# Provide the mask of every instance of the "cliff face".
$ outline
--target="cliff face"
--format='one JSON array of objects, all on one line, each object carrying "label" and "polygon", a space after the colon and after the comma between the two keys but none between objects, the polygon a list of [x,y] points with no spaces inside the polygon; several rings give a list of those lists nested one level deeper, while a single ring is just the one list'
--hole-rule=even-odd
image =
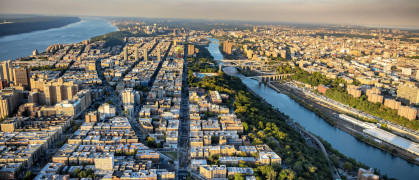
[{"label": "cliff face", "polygon": [[20,22],[1,24],[0,25],[0,37],[3,36],[17,34],[30,32],[40,30],[44,30],[52,28],[56,28],[64,26],[73,23],[81,21],[81,19],[77,17],[48,17],[50,18],[40,19],[36,19]]}]

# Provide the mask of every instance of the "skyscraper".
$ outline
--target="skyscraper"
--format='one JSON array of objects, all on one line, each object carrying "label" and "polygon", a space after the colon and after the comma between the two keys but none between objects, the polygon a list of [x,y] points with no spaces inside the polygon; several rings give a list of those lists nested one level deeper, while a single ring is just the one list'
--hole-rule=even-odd
[{"label": "skyscraper", "polygon": [[160,47],[157,47],[157,60],[160,61],[161,61],[161,52]]},{"label": "skyscraper", "polygon": [[6,61],[0,62],[0,80],[7,80],[10,84],[11,80],[12,82],[14,77],[13,74],[13,65],[11,60]]},{"label": "skyscraper", "polygon": [[18,108],[19,104],[19,100],[21,99],[21,96],[19,92],[13,88],[7,87],[0,91],[0,118],[3,118],[8,116],[9,115]]},{"label": "skyscraper", "polygon": [[15,85],[17,85],[21,84],[25,89],[30,90],[30,70],[27,68],[21,67],[17,67],[19,68],[15,68],[13,73],[14,75],[14,79]]},{"label": "skyscraper", "polygon": [[35,56],[39,55],[39,53],[37,49],[36,48],[33,52],[33,56]]},{"label": "skyscraper", "polygon": [[126,89],[121,93],[122,97],[122,101],[124,106],[129,105],[133,105],[135,102],[134,94],[134,90],[131,88],[127,88],[129,89]]},{"label": "skyscraper", "polygon": [[232,48],[235,44],[236,43],[231,43],[227,40],[228,41],[224,41],[223,44],[223,51],[227,54],[231,55],[232,53]]},{"label": "skyscraper", "polygon": [[138,55],[139,51],[138,53],[138,47],[136,46],[134,46],[135,50],[135,60],[137,61],[139,58],[139,53]]},{"label": "skyscraper", "polygon": [[121,93],[123,105],[125,107],[131,105],[133,106],[139,101],[140,97],[139,93],[137,92],[132,88],[126,88],[128,89],[124,89]]},{"label": "skyscraper", "polygon": [[147,61],[148,59],[148,51],[146,47],[144,50],[144,55],[143,53],[144,59],[144,61]]},{"label": "skyscraper", "polygon": [[52,81],[48,82],[44,85],[45,100],[46,105],[53,105],[64,100],[71,99],[72,99],[75,94],[77,94],[77,93],[79,89],[78,84],[73,82],[74,81],[64,82],[61,78],[56,81]]},{"label": "skyscraper", "polygon": [[124,56],[124,60],[128,60],[128,51],[127,47],[124,47],[123,52]]},{"label": "skyscraper", "polygon": [[195,48],[194,45],[188,45],[188,54],[189,56],[193,56],[195,52]]}]

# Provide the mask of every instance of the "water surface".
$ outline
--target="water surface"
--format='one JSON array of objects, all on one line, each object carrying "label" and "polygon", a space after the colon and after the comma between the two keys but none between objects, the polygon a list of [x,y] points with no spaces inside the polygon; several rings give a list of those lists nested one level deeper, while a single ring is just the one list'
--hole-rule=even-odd
[{"label": "water surface", "polygon": [[15,59],[19,57],[30,56],[35,49],[38,49],[39,52],[44,52],[48,46],[57,43],[66,44],[80,42],[88,39],[92,37],[100,35],[117,30],[118,29],[108,22],[102,19],[90,19],[83,18],[81,21],[64,26],[59,28],[55,28],[44,30],[35,31],[27,33],[12,35],[0,37],[0,60]]}]

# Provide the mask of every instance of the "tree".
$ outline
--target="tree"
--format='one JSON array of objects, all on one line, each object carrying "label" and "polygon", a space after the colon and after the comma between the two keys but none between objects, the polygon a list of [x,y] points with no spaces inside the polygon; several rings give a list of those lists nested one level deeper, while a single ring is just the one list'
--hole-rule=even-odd
[{"label": "tree", "polygon": [[242,122],[243,128],[245,133],[246,132],[247,132],[249,128],[247,123],[246,122]]},{"label": "tree", "polygon": [[267,180],[275,180],[277,176],[277,173],[274,171],[269,171],[266,176]]},{"label": "tree", "polygon": [[247,156],[246,152],[239,152],[241,153],[237,154],[238,156],[242,157],[246,157]]},{"label": "tree", "polygon": [[291,180],[295,179],[295,174],[292,170],[288,169],[283,169],[285,170],[281,170],[278,175],[278,179],[281,180],[286,180],[284,179]]},{"label": "tree", "polygon": [[239,162],[239,167],[248,167],[248,166],[245,161],[241,160]]},{"label": "tree", "polygon": [[156,147],[156,142],[154,138],[149,136],[146,138],[146,144],[150,147],[154,147],[152,148]]},{"label": "tree", "polygon": [[274,169],[276,172],[280,172],[280,171],[282,168],[280,163],[277,162],[275,163],[275,162],[271,164],[273,165],[271,165]]},{"label": "tree", "polygon": [[212,164],[218,164],[219,160],[220,154],[216,154],[218,155],[214,154],[210,156],[209,159],[211,163],[212,161]]},{"label": "tree", "polygon": [[318,168],[310,164],[306,164],[305,167],[310,173],[315,173],[317,169]]},{"label": "tree", "polygon": [[234,180],[244,180],[244,176],[240,173],[236,173],[234,176]]},{"label": "tree", "polygon": [[345,162],[343,165],[343,168],[347,171],[351,171],[353,168],[353,164],[349,162]]},{"label": "tree", "polygon": [[294,165],[292,169],[298,173],[302,172],[303,170],[302,162],[301,161],[297,161]]},{"label": "tree", "polygon": [[278,180],[282,180],[286,179],[288,175],[285,170],[283,170],[279,172],[278,175]]},{"label": "tree", "polygon": [[23,179],[24,180],[31,180],[35,177],[32,176],[34,176],[32,172],[30,171],[28,171],[25,175]]},{"label": "tree", "polygon": [[330,158],[331,161],[334,166],[338,166],[339,167],[340,166],[340,162],[338,157],[335,155],[331,155]]}]

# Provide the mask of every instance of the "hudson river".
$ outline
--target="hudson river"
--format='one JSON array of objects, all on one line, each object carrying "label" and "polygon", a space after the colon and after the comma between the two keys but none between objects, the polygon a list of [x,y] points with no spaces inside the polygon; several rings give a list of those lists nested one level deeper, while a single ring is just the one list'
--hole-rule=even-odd
[{"label": "hudson river", "polygon": [[15,59],[19,57],[30,56],[35,49],[38,49],[39,52],[44,52],[48,46],[57,43],[64,44],[80,42],[88,39],[92,37],[108,33],[117,30],[112,24],[104,20],[100,19],[87,19],[83,18],[80,22],[73,23],[59,28],[54,28],[45,30],[35,31],[27,33],[5,36],[0,38],[0,60]]},{"label": "hudson river", "polygon": [[[314,134],[319,136],[328,142],[336,149],[345,155],[353,158],[373,168],[377,168],[383,174],[387,174],[388,177],[395,178],[402,180],[419,180],[419,166],[409,163],[405,160],[398,157],[394,156],[389,153],[376,148],[365,143],[329,124],[325,120],[296,102],[284,94],[279,93],[269,87],[262,84],[255,80],[246,77],[240,73],[233,67],[226,67],[222,70],[230,75],[231,75],[241,78],[242,82],[266,100],[272,105],[288,116],[293,119],[306,129]],[[222,60],[223,57],[218,47],[218,40],[210,38],[211,42],[208,48],[215,60]]]}]

